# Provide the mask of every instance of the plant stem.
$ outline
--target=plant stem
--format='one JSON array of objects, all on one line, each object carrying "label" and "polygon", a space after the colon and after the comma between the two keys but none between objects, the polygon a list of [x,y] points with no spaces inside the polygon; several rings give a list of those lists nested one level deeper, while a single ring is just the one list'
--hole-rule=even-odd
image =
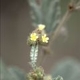
[{"label": "plant stem", "polygon": [[42,57],[41,58],[40,63],[39,61],[39,65],[42,65],[45,60],[47,56],[45,53],[44,53]]},{"label": "plant stem", "polygon": [[77,10],[80,10],[80,6],[75,7],[74,5],[74,9],[70,11],[69,9],[67,10],[62,19],[57,27],[57,28],[54,33],[53,31],[51,34],[51,39],[49,44],[48,47],[51,47],[53,41],[55,40],[59,33],[59,29],[60,31],[61,27],[63,27],[63,26],[67,21],[70,17],[73,12]]},{"label": "plant stem", "polygon": [[[50,33],[50,41],[48,46],[47,47],[43,47],[43,51],[45,50],[45,52],[51,53],[52,51],[51,52],[51,47],[53,42],[59,34],[59,30],[60,30],[62,26],[63,28],[63,26],[68,20],[71,16],[73,12],[80,9],[80,6],[76,6],[78,7],[71,9],[73,10],[68,9],[64,15],[62,19],[57,27],[57,29],[53,32]],[[44,55],[40,63],[41,65],[45,59],[44,59],[47,54],[47,53],[42,52],[44,53]],[[75,7],[74,5],[73,7]],[[73,3],[73,2],[72,1],[72,3]]]},{"label": "plant stem", "polygon": [[70,17],[71,13],[68,9],[65,14],[59,24],[56,30],[54,30],[56,31],[51,33],[51,38],[50,42],[48,46],[50,47],[51,46],[53,41],[55,40],[59,33],[59,29],[60,31],[61,27],[63,27],[63,26]]}]

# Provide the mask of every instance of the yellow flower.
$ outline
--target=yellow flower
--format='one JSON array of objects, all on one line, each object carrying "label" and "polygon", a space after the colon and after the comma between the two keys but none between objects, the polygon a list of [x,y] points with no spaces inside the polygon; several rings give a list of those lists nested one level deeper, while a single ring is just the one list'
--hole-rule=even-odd
[{"label": "yellow flower", "polygon": [[41,24],[39,24],[38,27],[39,30],[43,30],[45,27],[45,25]]},{"label": "yellow flower", "polygon": [[32,33],[30,36],[30,40],[35,41],[38,39],[38,35],[36,33]]},{"label": "yellow flower", "polygon": [[46,36],[48,35],[44,34],[42,37],[42,42],[47,43],[48,43],[49,39],[50,38]]}]

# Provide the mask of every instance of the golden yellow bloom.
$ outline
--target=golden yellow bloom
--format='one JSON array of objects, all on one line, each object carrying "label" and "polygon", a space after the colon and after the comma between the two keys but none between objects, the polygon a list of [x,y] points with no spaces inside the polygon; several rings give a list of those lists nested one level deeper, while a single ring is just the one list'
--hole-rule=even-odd
[{"label": "golden yellow bloom", "polygon": [[49,39],[50,38],[46,36],[48,35],[44,34],[42,37],[42,42],[48,43]]},{"label": "golden yellow bloom", "polygon": [[32,33],[30,36],[30,40],[35,41],[38,39],[38,35],[36,33]]},{"label": "golden yellow bloom", "polygon": [[45,27],[45,25],[41,24],[39,24],[38,27],[39,30],[43,30]]}]

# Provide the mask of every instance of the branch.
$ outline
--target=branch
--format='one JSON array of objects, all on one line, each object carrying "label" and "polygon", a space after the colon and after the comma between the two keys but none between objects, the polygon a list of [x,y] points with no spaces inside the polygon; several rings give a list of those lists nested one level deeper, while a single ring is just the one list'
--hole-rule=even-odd
[{"label": "branch", "polygon": [[56,28],[55,32],[51,32],[50,35],[50,41],[48,46],[44,47],[43,48],[44,57],[42,59],[40,63],[41,64],[45,59],[44,58],[46,54],[49,54],[53,52],[51,49],[51,47],[53,43],[53,42],[59,34],[59,30],[60,30],[62,26],[63,28],[63,26],[68,20],[71,16],[73,12],[80,9],[80,6],[76,6],[78,7],[74,6],[73,1],[68,7],[68,9],[62,18],[58,26],[57,25],[57,30]]},{"label": "branch", "polygon": [[71,14],[71,12],[67,10],[65,14],[59,24],[56,30],[54,30],[56,31],[51,33],[51,38],[50,42],[48,46],[50,47],[51,46],[53,41],[55,40],[59,33],[59,31],[61,28],[66,22],[69,18]]},{"label": "branch", "polygon": [[52,52],[51,47],[53,42],[56,38],[59,33],[59,31],[61,28],[66,22],[69,18],[71,14],[71,13],[68,9],[65,14],[59,24],[56,30],[55,31],[55,32],[50,33],[51,35],[50,36],[50,40],[48,46],[44,47],[42,47],[44,55],[44,57],[43,56],[41,62],[40,60],[40,65],[43,63],[46,57],[45,56],[47,56],[47,55],[52,53],[53,51]]},{"label": "branch", "polygon": [[[48,47],[52,47],[51,46],[53,42],[59,34],[59,31],[61,28],[67,21],[70,17],[73,12],[77,10],[80,10],[80,6],[79,5],[77,6],[74,5],[73,2],[70,4],[69,3],[68,9],[64,15],[62,19],[57,27],[58,28],[54,31],[56,32],[52,32],[50,37],[51,37],[50,43],[49,43]],[[78,4],[80,3],[79,1]]]}]

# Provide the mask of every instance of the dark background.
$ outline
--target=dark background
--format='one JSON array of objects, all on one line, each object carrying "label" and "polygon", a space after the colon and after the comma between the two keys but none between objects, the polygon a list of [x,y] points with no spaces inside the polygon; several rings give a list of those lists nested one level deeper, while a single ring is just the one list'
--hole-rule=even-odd
[{"label": "dark background", "polygon": [[[4,62],[8,65],[13,66],[11,65],[18,66],[20,68],[22,68],[24,70],[29,71],[30,67],[31,68],[29,64],[27,63],[30,61],[29,56],[30,49],[26,43],[27,37],[32,30],[34,29],[32,25],[32,22],[30,16],[30,8],[27,0],[2,0],[1,3],[1,56]],[[76,58],[79,62],[80,60],[80,11],[76,11],[78,12],[73,13],[70,19],[67,23],[66,28],[62,28],[62,31],[61,29],[60,34],[54,42],[53,48],[53,52],[54,54],[49,55],[43,63],[42,65],[46,71],[47,72],[49,72],[51,69],[55,64],[57,62],[62,59],[67,57],[71,57]],[[65,12],[67,8],[67,3],[68,5],[69,0],[61,0],[62,13],[62,17]],[[40,56],[39,58],[41,58]]]}]

